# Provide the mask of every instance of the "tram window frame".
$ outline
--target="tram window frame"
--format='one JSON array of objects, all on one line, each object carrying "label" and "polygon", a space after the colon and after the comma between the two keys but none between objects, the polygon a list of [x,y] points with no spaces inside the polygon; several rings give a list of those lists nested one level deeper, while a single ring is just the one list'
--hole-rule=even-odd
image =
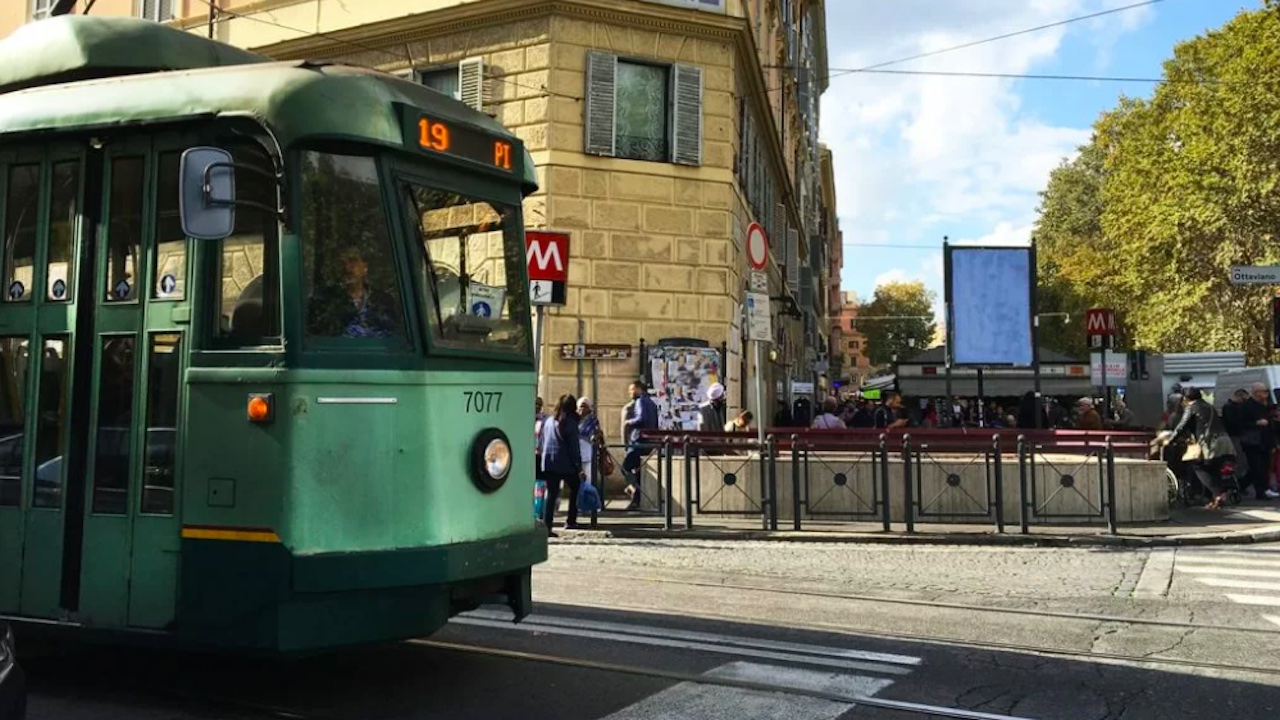
[{"label": "tram window frame", "polygon": [[[204,314],[206,326],[202,336],[202,345],[205,350],[279,353],[284,347],[284,319],[282,299],[282,236],[284,232],[278,216],[266,210],[240,205],[236,210],[236,226],[231,236],[221,240],[198,243],[211,271],[203,274]],[[223,275],[226,264],[228,243],[255,236],[251,230],[244,230],[242,224],[256,213],[261,214],[262,271],[241,288],[238,300],[243,300],[256,281],[261,280],[261,315],[266,324],[262,332],[239,335],[234,334],[234,324],[224,329],[224,304],[228,296]],[[260,145],[247,138],[219,138],[218,145],[232,153],[234,162],[254,166],[274,176],[275,166],[270,153]],[[245,189],[272,182],[256,172],[237,172],[237,200],[251,199],[270,207],[279,207],[282,191],[277,182],[268,197],[248,198]],[[232,310],[232,323],[237,309]]]},{"label": "tram window frame", "polygon": [[[413,210],[402,195],[410,184],[456,193],[474,201],[512,207],[515,211],[514,227],[522,232],[524,224],[523,196],[518,186],[444,163],[424,162],[419,158],[409,161],[398,159],[389,165],[388,182],[405,246],[412,266],[411,278],[425,339],[427,356],[441,358],[475,358],[524,365],[533,363],[535,350],[532,323],[532,310],[527,293],[511,295],[525,299],[525,307],[512,314],[522,317],[525,340],[521,347],[507,346],[482,347],[440,343],[440,323],[433,316],[431,288],[426,281],[426,254],[423,249],[419,222],[414,221]],[[520,286],[527,288],[527,273],[524,263],[518,263],[523,281]]]},{"label": "tram window frame", "polygon": [[[390,196],[384,157],[378,149],[350,143],[317,143],[295,148],[290,155],[291,192],[294,210],[291,215],[300,247],[296,258],[298,297],[297,325],[305,352],[322,354],[328,357],[349,353],[366,359],[355,361],[365,367],[371,354],[391,360],[380,364],[401,365],[418,354],[417,324],[413,299],[406,296],[415,291],[407,271],[399,230]],[[356,337],[314,334],[311,329],[312,296],[316,288],[310,276],[316,267],[313,263],[314,242],[308,216],[309,186],[305,176],[309,156],[325,155],[337,158],[356,158],[371,161],[377,182],[378,208],[382,214],[387,256],[391,261],[390,273],[395,282],[393,302],[398,305],[399,335],[387,337]]]},{"label": "tram window frame", "polygon": [[[35,160],[7,163],[3,168],[5,175],[3,180],[4,196],[0,200],[3,205],[4,224],[0,229],[3,239],[3,292],[2,301],[7,304],[33,303],[37,294],[38,259],[41,241],[40,231],[42,211],[45,205],[44,192],[45,174],[42,162]],[[28,195],[21,199],[15,198],[16,176],[19,169],[29,172],[34,168],[34,178],[24,178]],[[18,253],[29,251],[29,269],[17,263]],[[23,200],[27,203],[17,215],[15,224],[15,200]],[[26,284],[22,285],[20,277],[24,269],[30,276]],[[13,297],[11,291],[15,286],[21,286],[19,296]],[[24,243],[29,244],[29,249],[21,247]]]}]

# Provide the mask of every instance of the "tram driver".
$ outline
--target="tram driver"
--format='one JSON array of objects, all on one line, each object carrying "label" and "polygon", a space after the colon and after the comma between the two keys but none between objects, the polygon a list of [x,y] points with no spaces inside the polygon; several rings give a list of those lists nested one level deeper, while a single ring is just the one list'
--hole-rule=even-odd
[{"label": "tram driver", "polygon": [[399,304],[394,294],[371,287],[368,281],[370,264],[358,249],[350,248],[341,255],[342,276],[321,287],[317,287],[312,293],[309,328],[312,334],[323,337],[390,337],[400,334],[401,329]]}]

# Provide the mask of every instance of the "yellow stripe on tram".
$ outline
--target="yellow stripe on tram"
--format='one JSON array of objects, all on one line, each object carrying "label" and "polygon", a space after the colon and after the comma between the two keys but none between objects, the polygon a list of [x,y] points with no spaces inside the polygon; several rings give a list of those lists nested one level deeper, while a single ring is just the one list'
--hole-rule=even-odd
[{"label": "yellow stripe on tram", "polygon": [[181,535],[185,539],[220,540],[251,542],[280,543],[280,539],[277,533],[271,530],[244,528],[212,527],[206,526],[184,526]]}]

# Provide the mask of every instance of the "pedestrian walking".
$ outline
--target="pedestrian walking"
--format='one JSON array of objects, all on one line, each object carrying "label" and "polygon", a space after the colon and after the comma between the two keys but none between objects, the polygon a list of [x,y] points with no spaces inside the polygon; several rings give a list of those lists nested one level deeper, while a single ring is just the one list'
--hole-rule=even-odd
[{"label": "pedestrian walking", "polygon": [[626,510],[630,511],[640,509],[642,494],[641,475],[640,471],[645,458],[653,451],[642,442],[641,434],[647,430],[655,430],[659,428],[657,404],[648,395],[646,383],[638,379],[629,386],[630,401],[622,410],[622,431],[627,448],[622,467],[631,498]]},{"label": "pedestrian walking", "polygon": [[565,394],[557,403],[555,413],[543,423],[542,446],[540,465],[547,483],[547,495],[544,510],[544,522],[550,537],[557,537],[552,529],[562,483],[567,486],[569,503],[566,529],[577,528],[578,496],[582,481],[586,476],[582,460],[579,438],[579,422],[576,399],[571,395]]}]

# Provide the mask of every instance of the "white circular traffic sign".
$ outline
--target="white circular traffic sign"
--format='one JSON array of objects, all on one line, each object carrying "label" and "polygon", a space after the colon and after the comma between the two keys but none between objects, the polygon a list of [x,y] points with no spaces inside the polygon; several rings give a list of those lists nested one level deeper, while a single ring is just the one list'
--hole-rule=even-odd
[{"label": "white circular traffic sign", "polygon": [[746,247],[747,257],[751,269],[759,271],[764,270],[767,264],[768,254],[768,244],[764,230],[758,223],[752,222],[747,231]]}]

